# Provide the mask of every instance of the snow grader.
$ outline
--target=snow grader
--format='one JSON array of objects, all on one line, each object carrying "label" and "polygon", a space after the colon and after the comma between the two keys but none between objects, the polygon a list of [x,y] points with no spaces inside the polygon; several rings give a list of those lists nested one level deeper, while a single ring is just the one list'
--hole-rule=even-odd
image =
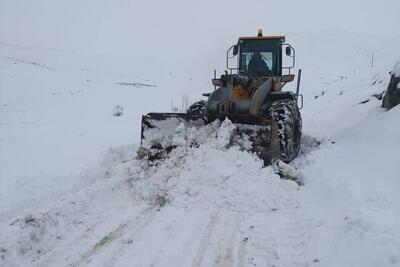
[{"label": "snow grader", "polygon": [[215,70],[212,82],[214,89],[211,93],[202,94],[208,99],[191,104],[186,113],[152,113],[142,116],[142,124],[141,139],[142,149],[155,151],[159,150],[170,151],[175,147],[159,140],[166,137],[173,138],[179,125],[183,124],[196,127],[210,123],[216,120],[222,121],[229,118],[236,127],[235,134],[244,135],[251,141],[251,151],[256,153],[263,161],[265,165],[271,164],[274,160],[279,159],[287,163],[293,160],[299,154],[302,125],[301,116],[299,110],[303,105],[303,97],[299,93],[301,74],[301,70],[298,71],[296,92],[285,91],[281,90],[286,84],[295,80],[295,75],[290,72],[295,67],[295,50],[291,45],[285,42],[285,36],[264,36],[259,29],[257,36],[249,37],[240,37],[237,44],[233,45],[227,50],[226,63],[227,70],[217,79]]}]

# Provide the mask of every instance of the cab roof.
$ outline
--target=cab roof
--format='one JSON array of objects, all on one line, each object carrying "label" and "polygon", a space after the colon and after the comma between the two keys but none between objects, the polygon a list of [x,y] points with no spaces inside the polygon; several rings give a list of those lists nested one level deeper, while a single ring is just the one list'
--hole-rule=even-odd
[{"label": "cab roof", "polygon": [[285,36],[281,35],[276,35],[278,36],[262,36],[256,37],[258,36],[248,37],[239,37],[239,41],[242,40],[263,40],[270,39],[270,40],[272,39],[279,40],[283,42],[285,42]]}]

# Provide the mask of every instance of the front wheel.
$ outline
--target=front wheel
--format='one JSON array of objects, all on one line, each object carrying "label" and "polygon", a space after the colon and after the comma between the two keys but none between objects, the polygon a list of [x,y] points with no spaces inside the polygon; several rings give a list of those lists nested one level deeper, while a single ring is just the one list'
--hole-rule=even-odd
[{"label": "front wheel", "polygon": [[272,103],[268,110],[267,116],[278,124],[278,133],[280,144],[280,156],[281,160],[287,163],[291,161],[296,158],[300,150],[300,141],[301,137],[302,125],[301,115],[298,108],[297,103],[292,100],[286,99],[284,100],[279,100]]}]

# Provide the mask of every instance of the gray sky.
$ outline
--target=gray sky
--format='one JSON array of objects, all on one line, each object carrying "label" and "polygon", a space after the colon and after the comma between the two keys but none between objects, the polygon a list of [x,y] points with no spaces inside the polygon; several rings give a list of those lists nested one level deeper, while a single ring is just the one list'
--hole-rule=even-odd
[{"label": "gray sky", "polygon": [[225,50],[227,41],[234,42],[238,35],[253,35],[258,28],[263,28],[265,33],[298,32],[306,32],[324,30],[343,30],[374,35],[396,36],[400,34],[400,0],[373,1],[369,0],[338,0],[332,1],[314,0],[258,1],[229,1],[225,0],[217,1],[205,0],[201,1],[109,0],[75,0],[65,1],[43,0],[0,0],[0,41],[11,43],[58,48],[84,52],[101,52],[137,55],[138,54],[159,54],[167,51],[184,54],[193,50],[204,52],[212,47],[223,46]]}]

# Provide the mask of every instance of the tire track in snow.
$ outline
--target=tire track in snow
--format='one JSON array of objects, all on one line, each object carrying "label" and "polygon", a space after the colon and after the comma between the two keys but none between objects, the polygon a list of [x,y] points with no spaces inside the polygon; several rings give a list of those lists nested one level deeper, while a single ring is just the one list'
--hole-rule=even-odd
[{"label": "tire track in snow", "polygon": [[193,260],[192,266],[226,266],[228,267],[237,265],[242,253],[241,250],[240,238],[241,236],[239,215],[235,213],[221,213],[219,212],[210,216],[210,219],[204,231],[195,256]]},{"label": "tire track in snow", "polygon": [[160,246],[157,250],[157,254],[155,256],[154,254],[154,259],[151,261],[150,266],[152,267],[156,266],[160,266],[163,260],[161,256],[163,253],[165,248],[170,244],[171,244],[171,239],[175,236],[179,229],[178,228],[178,224],[174,223],[176,224],[173,226],[169,225],[168,227],[169,227],[173,228],[169,230],[167,236],[160,242]]},{"label": "tire track in snow", "polygon": [[[135,235],[129,237],[133,244],[129,248],[125,246],[121,248],[114,254],[110,260],[104,262],[101,266],[107,267],[112,266],[126,266],[127,262],[136,266],[165,266],[167,265],[162,263],[164,262],[163,253],[167,248],[173,244],[173,240],[180,230],[181,223],[181,218],[179,212],[168,207],[166,207],[162,210],[157,210],[157,219],[154,219],[149,222],[140,234],[143,236]],[[146,254],[145,252],[149,253],[150,257],[144,260],[150,260],[150,262],[142,263],[135,257],[136,254]],[[139,237],[136,242],[133,241],[134,237]],[[179,266],[175,264],[171,266]],[[161,231],[157,230],[164,229]],[[138,262],[134,261],[138,260]]]},{"label": "tire track in snow", "polygon": [[[78,257],[79,250],[82,249],[82,245],[88,247],[93,246],[94,240],[101,230],[100,229],[102,224],[107,223],[107,221],[99,220],[84,229],[79,233],[71,238],[65,241],[58,244],[56,248],[50,252],[39,261],[37,265],[40,266],[54,266],[56,261],[60,261],[61,258],[67,261],[71,258]],[[81,248],[77,250],[78,246]]]},{"label": "tire track in snow", "polygon": [[[125,252],[127,246],[137,238],[141,233],[152,221],[159,210],[156,206],[150,206],[140,212],[133,220],[130,219],[123,223],[119,225],[113,230],[96,242],[96,244],[83,255],[78,260],[73,262],[70,266],[79,266],[84,265],[93,264],[92,261],[94,261],[93,256],[100,254],[108,247],[107,254],[111,252],[112,256],[111,255],[110,260],[104,263],[104,255],[101,255],[103,266],[113,266],[116,260],[121,255]],[[99,266],[97,263],[95,266]],[[114,245],[114,248],[111,247]]]},{"label": "tire track in snow", "polygon": [[240,253],[240,238],[241,234],[240,229],[240,223],[238,214],[234,214],[232,215],[227,217],[227,218],[223,224],[223,228],[229,229],[220,240],[219,246],[220,250],[216,258],[215,262],[220,266],[224,266],[229,267],[237,265],[238,260]]},{"label": "tire track in snow", "polygon": [[197,239],[198,233],[195,229],[203,224],[194,222],[197,220],[202,218],[197,214],[192,212],[187,213],[183,210],[172,208],[171,212],[167,214],[169,218],[172,212],[173,221],[167,220],[166,221],[164,229],[167,233],[158,235],[160,240],[154,254],[153,259],[148,265],[152,267],[159,266],[172,266],[176,267],[181,266],[186,266],[185,261],[190,254],[190,251],[193,247],[193,245]]},{"label": "tire track in snow", "polygon": [[295,195],[282,200],[280,207],[271,213],[261,214],[254,216],[247,221],[249,227],[248,232],[248,241],[246,244],[247,258],[247,262],[243,262],[241,266],[295,266],[310,266],[310,260],[307,256],[307,237],[306,218],[301,213],[303,204],[301,199]]},{"label": "tire track in snow", "polygon": [[282,211],[282,223],[278,229],[280,238],[276,240],[279,253],[279,258],[283,265],[288,266],[306,266],[308,265],[306,257],[306,248],[307,243],[304,222],[300,213],[300,207],[291,201],[286,204],[287,205]]},{"label": "tire track in snow", "polygon": [[218,220],[219,212],[217,211],[212,214],[203,233],[199,246],[195,256],[193,260],[192,266],[197,267],[201,266],[206,249],[209,242],[217,221]]},{"label": "tire track in snow", "polygon": [[158,213],[156,218],[145,228],[138,240],[127,249],[115,257],[115,261],[107,260],[108,254],[102,256],[103,262],[97,261],[98,265],[94,262],[89,266],[177,266],[192,266],[194,258],[202,239],[207,239],[203,234],[208,225],[213,225],[210,222],[210,212],[204,211],[190,211],[170,206],[166,206],[163,210]]},{"label": "tire track in snow", "polygon": [[245,266],[246,251],[247,237],[244,236],[243,231],[244,230],[240,229],[240,235],[238,247],[237,258],[236,267],[240,267]]},{"label": "tire track in snow", "polygon": [[[149,223],[155,214],[156,208],[152,206],[147,206],[147,207],[136,212],[134,218],[129,213],[134,211],[128,208],[116,213],[108,214],[109,220],[103,220],[104,216],[100,220],[86,228],[79,234],[71,240],[59,244],[55,250],[51,252],[44,258],[38,262],[37,266],[52,266],[59,265],[60,261],[64,260],[64,264],[61,266],[76,266],[88,264],[91,260],[91,256],[95,255],[99,251],[120,239],[129,228],[134,229],[139,232]],[[116,225],[112,221],[122,216],[124,223],[119,223]],[[97,238],[102,235],[102,238]]]}]

